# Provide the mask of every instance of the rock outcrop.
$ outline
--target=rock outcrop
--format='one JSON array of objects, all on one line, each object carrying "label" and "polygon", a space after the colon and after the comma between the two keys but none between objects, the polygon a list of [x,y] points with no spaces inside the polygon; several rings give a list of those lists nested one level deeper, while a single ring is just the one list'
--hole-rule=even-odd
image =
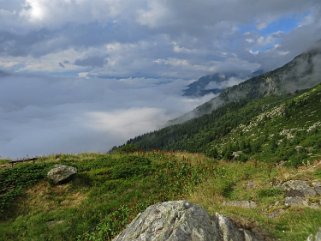
[{"label": "rock outcrop", "polygon": [[289,196],[296,196],[307,197],[316,196],[316,192],[313,186],[312,188],[307,181],[301,180],[291,180],[282,184],[283,189],[286,191],[288,197]]},{"label": "rock outcrop", "polygon": [[48,172],[47,176],[50,181],[55,184],[60,184],[64,183],[68,181],[77,173],[77,169],[74,167],[63,165],[55,165],[53,169],[52,169]]},{"label": "rock outcrop", "polygon": [[[286,195],[285,200],[285,206],[293,206],[298,207],[302,206],[306,207],[319,208],[321,204],[320,194],[321,184],[320,182],[310,182],[303,180],[289,180],[281,185],[282,189],[284,190]],[[310,200],[308,200],[312,197],[314,197],[314,201],[312,204]]]},{"label": "rock outcrop", "polygon": [[260,237],[252,231],[240,228],[238,225],[228,218],[218,214],[212,217],[203,209],[199,205],[194,205],[186,201],[172,201],[153,205],[147,208],[144,212],[140,214],[129,224],[125,230],[112,240],[115,241],[257,241],[264,240],[264,238]]}]

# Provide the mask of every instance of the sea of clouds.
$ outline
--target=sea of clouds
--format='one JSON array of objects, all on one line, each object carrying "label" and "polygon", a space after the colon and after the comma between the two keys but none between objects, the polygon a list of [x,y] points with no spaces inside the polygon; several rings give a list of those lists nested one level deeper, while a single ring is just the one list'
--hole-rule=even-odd
[{"label": "sea of clouds", "polygon": [[164,80],[139,78],[115,79],[93,78],[63,78],[32,75],[10,75],[0,77],[0,155],[4,157],[15,158],[56,153],[101,152],[106,152],[113,146],[122,144],[128,139],[137,135],[162,127],[168,120],[188,111],[212,97],[211,95],[197,99],[192,99],[181,96],[181,90],[188,81],[175,79]]}]

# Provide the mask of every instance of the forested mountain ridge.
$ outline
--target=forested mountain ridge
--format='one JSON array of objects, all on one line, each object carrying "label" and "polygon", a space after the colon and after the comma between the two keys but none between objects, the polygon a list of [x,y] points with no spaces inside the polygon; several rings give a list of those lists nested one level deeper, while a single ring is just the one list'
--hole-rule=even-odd
[{"label": "forested mountain ridge", "polygon": [[[229,72],[223,73],[218,73],[201,77],[196,81],[188,85],[186,89],[183,91],[183,95],[186,96],[190,96],[194,97],[203,96],[211,93],[215,94],[219,94],[220,93],[225,89],[229,87],[237,84],[248,78],[249,76],[248,74],[240,72],[240,73]],[[253,73],[252,76],[254,75]]]},{"label": "forested mountain ridge", "polygon": [[289,93],[293,93],[296,91],[310,88],[321,82],[321,47],[316,47],[295,57],[292,61],[277,69],[252,78],[238,85],[228,88],[221,92],[219,96],[213,98],[213,99],[198,107],[192,111],[180,117],[169,122],[169,124],[176,124],[211,113],[214,110],[229,103],[246,100],[251,100],[261,98],[265,96],[276,95],[281,95]]},{"label": "forested mountain ridge", "polygon": [[317,157],[321,154],[320,148],[321,130],[321,84],[311,89],[292,94],[268,96],[260,99],[251,100],[245,99],[241,101],[230,103],[213,111],[212,113],[186,122],[182,124],[175,125],[129,140],[126,144],[119,149],[130,149],[151,150],[155,149],[168,150],[184,150],[192,152],[201,152],[218,159],[240,160],[244,161],[250,159],[275,162],[285,161],[293,165],[298,165],[304,162]]}]

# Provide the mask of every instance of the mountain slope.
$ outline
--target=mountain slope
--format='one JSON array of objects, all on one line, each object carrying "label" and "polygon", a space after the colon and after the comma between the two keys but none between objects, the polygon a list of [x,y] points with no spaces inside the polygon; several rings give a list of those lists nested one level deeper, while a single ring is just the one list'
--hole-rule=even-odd
[{"label": "mountain slope", "polygon": [[229,103],[244,100],[261,98],[265,96],[278,95],[289,93],[293,93],[298,90],[310,88],[321,82],[321,48],[314,48],[296,57],[290,62],[282,67],[259,76],[250,79],[238,85],[226,89],[218,96],[206,103],[198,107],[192,111],[174,120],[169,122],[169,124],[176,124],[210,113],[214,110]]},{"label": "mountain slope", "polygon": [[242,160],[253,159],[276,162],[283,161],[288,161],[289,164],[298,165],[307,160],[313,160],[320,157],[321,151],[321,146],[320,142],[321,136],[321,84],[311,89],[293,95],[269,96],[255,100],[245,100],[230,103],[213,111],[212,113],[186,122],[182,124],[172,126],[129,140],[127,144],[119,149],[131,147],[146,150],[158,149],[165,150],[185,150],[193,152],[201,152],[213,157],[221,159],[237,159]]},{"label": "mountain slope", "polygon": [[222,92],[225,88],[235,85],[239,83],[243,80],[247,79],[248,75],[245,73],[234,73],[230,72],[232,73],[219,73],[211,75],[204,76],[187,86],[187,87],[183,92],[183,96],[190,96],[192,97],[203,96],[210,93],[218,94]]}]

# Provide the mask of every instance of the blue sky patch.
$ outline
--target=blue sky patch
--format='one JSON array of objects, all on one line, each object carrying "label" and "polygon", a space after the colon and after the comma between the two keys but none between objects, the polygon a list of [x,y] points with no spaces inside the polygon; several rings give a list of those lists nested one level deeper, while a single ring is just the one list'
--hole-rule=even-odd
[{"label": "blue sky patch", "polygon": [[271,23],[266,27],[260,30],[258,30],[261,35],[263,36],[267,36],[273,33],[280,31],[287,33],[292,31],[298,27],[303,20],[308,14],[309,13],[303,13],[305,14],[301,14],[286,16],[281,18]]}]

